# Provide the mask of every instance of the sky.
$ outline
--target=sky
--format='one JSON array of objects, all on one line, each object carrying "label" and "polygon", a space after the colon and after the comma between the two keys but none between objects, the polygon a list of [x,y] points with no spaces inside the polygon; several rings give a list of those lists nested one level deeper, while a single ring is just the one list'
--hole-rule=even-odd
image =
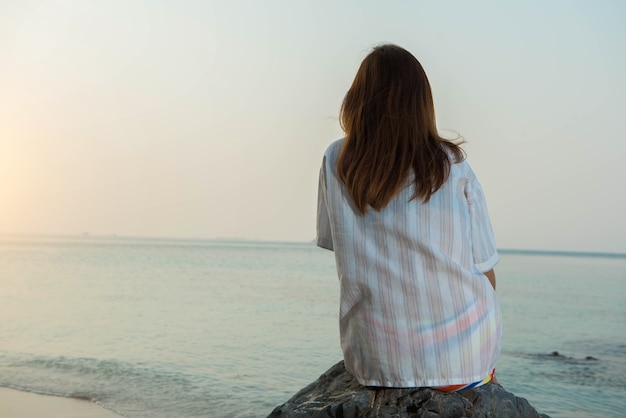
[{"label": "sky", "polygon": [[498,248],[626,253],[626,103],[626,1],[533,0],[521,2],[482,1],[156,1],[152,0],[52,1],[0,0],[0,233],[69,234],[308,241],[314,239],[318,173],[325,147],[343,135],[337,119],[340,105],[360,63],[374,45],[393,42],[411,51],[425,67],[433,90],[439,129],[444,133],[458,132],[464,138],[468,159],[485,190]]}]

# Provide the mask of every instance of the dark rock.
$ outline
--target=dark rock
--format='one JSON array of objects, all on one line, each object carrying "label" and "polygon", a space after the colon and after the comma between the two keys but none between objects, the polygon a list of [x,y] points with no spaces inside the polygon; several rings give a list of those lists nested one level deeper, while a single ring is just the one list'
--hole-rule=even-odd
[{"label": "dark rock", "polygon": [[359,384],[345,368],[342,360],[326,372],[316,381],[301,390],[284,404],[275,408],[268,418],[330,418],[384,417],[391,418],[522,418],[550,418],[546,415],[540,414],[524,399],[515,396],[496,383],[492,383],[476,388],[454,393],[446,393],[426,388],[406,388],[402,389],[365,387]]}]

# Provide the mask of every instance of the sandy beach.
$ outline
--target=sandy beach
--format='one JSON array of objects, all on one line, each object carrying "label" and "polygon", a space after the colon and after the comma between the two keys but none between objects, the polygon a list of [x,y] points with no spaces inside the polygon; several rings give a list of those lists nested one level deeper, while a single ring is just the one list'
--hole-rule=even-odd
[{"label": "sandy beach", "polygon": [[14,390],[5,388],[0,388],[0,418],[120,418],[121,416],[105,409],[89,401],[77,399],[42,395]]}]

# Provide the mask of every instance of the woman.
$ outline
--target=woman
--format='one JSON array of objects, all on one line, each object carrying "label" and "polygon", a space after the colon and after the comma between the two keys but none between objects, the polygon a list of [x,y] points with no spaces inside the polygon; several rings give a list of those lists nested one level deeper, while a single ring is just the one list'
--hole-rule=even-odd
[{"label": "woman", "polygon": [[440,137],[437,131],[431,90],[425,72],[416,58],[407,51],[395,45],[383,45],[376,48],[364,59],[342,104],[340,119],[346,137],[330,145],[325,154],[320,174],[317,228],[317,245],[335,252],[341,291],[340,314],[340,337],[346,367],[362,385],[386,387],[429,387],[450,391],[483,385],[492,378],[501,344],[501,315],[495,292],[495,267],[498,257],[482,189],[459,146]]}]

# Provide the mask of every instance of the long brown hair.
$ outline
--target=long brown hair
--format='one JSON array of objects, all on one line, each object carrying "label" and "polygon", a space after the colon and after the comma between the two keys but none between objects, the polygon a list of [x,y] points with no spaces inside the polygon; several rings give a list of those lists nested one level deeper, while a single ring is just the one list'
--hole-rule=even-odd
[{"label": "long brown hair", "polygon": [[[414,174],[415,188],[412,199],[421,198],[425,203],[447,181],[451,164],[464,158],[463,150],[456,144],[442,138],[437,131],[432,93],[427,77],[419,61],[410,53],[401,47],[387,44],[376,47],[363,61],[342,103],[340,115],[340,122],[346,136],[337,164],[338,177],[343,181],[358,210],[364,215],[368,205],[377,210],[383,209],[405,184],[412,170]],[[450,151],[455,161],[450,161],[448,151]]]}]

